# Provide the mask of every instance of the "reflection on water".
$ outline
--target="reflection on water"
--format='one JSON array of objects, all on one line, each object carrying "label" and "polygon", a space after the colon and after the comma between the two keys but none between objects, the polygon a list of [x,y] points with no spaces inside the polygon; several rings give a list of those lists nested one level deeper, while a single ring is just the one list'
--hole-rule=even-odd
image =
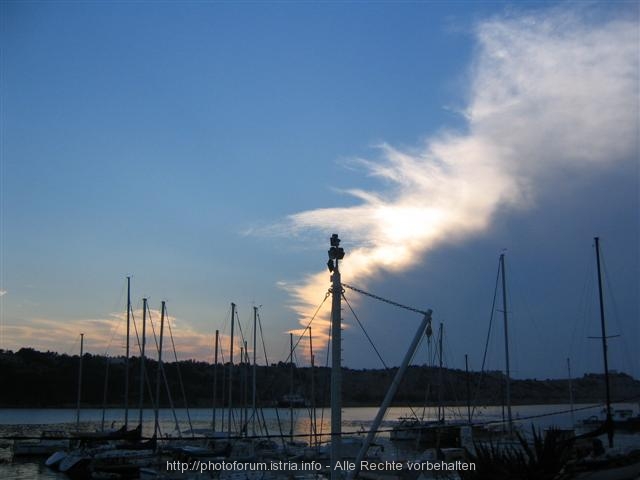
[{"label": "reflection on water", "polygon": [[[78,428],[76,428],[76,412],[72,409],[0,409],[0,437],[4,438],[15,435],[38,437],[43,430],[86,431],[100,430],[103,422],[103,411],[99,409],[87,409],[82,411]],[[11,460],[11,450],[7,442],[0,439],[0,480],[54,480],[67,479],[66,475],[47,469],[42,458]],[[532,423],[542,429],[552,426],[571,427],[571,415],[568,405],[513,406],[514,421],[521,423],[528,431]],[[232,411],[232,424],[239,423],[242,418],[248,418],[247,432],[251,434],[255,430],[257,435],[286,436],[290,433],[290,418],[288,409],[269,409],[259,410],[260,422],[253,425],[251,410],[244,412],[239,409]],[[177,425],[172,410],[162,409],[159,416],[162,436],[177,436],[178,430],[184,434],[191,428],[211,428],[213,415],[211,409],[190,409],[191,426],[187,420],[186,410],[176,409]],[[369,428],[377,412],[377,407],[343,408],[343,431],[347,433],[361,433]],[[395,407],[389,409],[381,428],[381,436],[388,436],[388,431],[396,420],[402,417],[411,416],[427,419],[437,419],[437,408],[417,408]],[[305,408],[294,409],[294,434],[300,436],[300,440],[309,441],[311,428],[310,410]],[[475,411],[474,422],[501,421],[502,407],[483,407]],[[320,435],[327,435],[330,430],[330,409],[318,409],[316,413],[317,423],[316,432]],[[122,426],[125,411],[111,408],[104,413],[104,424],[106,428]],[[149,437],[153,434],[154,414],[152,410],[145,410],[143,414],[143,436]],[[216,413],[216,429],[228,431],[228,410],[218,409]],[[446,407],[447,418],[466,419],[467,412],[465,407]],[[585,418],[599,412],[599,405],[575,413],[575,419]],[[129,410],[130,428],[137,424],[139,416],[138,411]]]},{"label": "reflection on water", "polygon": [[[44,466],[44,460],[34,458],[32,459],[21,459],[8,463],[0,465],[0,477],[4,480],[68,480],[67,475],[51,470]],[[2,452],[3,458],[6,452]]]}]

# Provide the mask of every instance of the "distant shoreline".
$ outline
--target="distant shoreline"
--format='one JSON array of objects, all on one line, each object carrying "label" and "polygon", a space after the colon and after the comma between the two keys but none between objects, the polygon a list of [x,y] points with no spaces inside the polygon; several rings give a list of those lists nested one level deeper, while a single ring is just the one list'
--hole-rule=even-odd
[{"label": "distant shoreline", "polygon": [[[0,391],[0,408],[75,408],[77,403],[79,358],[50,352],[41,352],[31,349],[22,349],[17,352],[0,351],[0,376],[3,380],[3,387]],[[420,408],[437,406],[440,402],[449,406],[466,407],[468,395],[473,406],[500,406],[505,404],[506,376],[500,371],[466,372],[462,370],[412,365],[407,369],[392,406]],[[251,370],[248,365],[218,365],[217,370],[212,364],[189,360],[164,364],[168,382],[161,385],[161,408],[169,406],[167,390],[171,392],[176,408],[212,408],[214,376],[218,375],[216,398],[217,408],[223,408],[228,401],[228,371],[233,368],[232,392],[234,408],[250,398]],[[280,362],[271,366],[257,366],[256,385],[257,404],[262,407],[273,407],[278,403],[285,406],[291,392],[306,405],[329,406],[330,367],[309,368]],[[604,403],[605,393],[604,376],[600,374],[586,374],[578,378],[570,379],[510,379],[511,405],[538,405],[569,404],[569,386],[571,382],[574,403],[596,405]],[[116,359],[86,354],[83,358],[83,374],[81,404],[83,408],[122,408],[125,403],[125,363]],[[356,370],[343,367],[343,407],[375,407],[380,405],[397,368]],[[631,403],[640,401],[640,381],[624,373],[617,372],[609,374],[613,402]],[[132,356],[129,371],[129,409],[136,410],[139,402],[140,359]],[[157,362],[149,358],[145,363],[147,382],[144,395],[147,408],[151,408],[149,400],[155,389]]]},{"label": "distant shoreline", "polygon": [[[0,410],[76,410],[76,406],[69,405],[65,406],[29,406],[7,405],[0,405]],[[568,407],[570,403],[546,402],[532,402],[524,402],[512,403],[513,407],[522,406],[546,406],[555,405]],[[594,408],[600,406],[604,406],[604,402],[595,400],[591,402],[585,401],[578,403],[574,403],[574,407],[577,411],[581,408]],[[437,405],[433,404],[426,405],[422,404],[393,404],[389,407],[396,408],[410,408],[414,409],[431,408],[437,408]],[[380,406],[379,404],[343,404],[343,408],[376,408]],[[612,400],[612,404],[632,404],[640,402],[640,396],[634,399],[628,400]],[[472,404],[471,408],[496,407],[502,407],[502,404],[495,404],[483,403],[481,404]],[[103,405],[82,405],[80,410],[103,410]],[[467,403],[457,403],[445,402],[445,407],[453,407],[466,408]],[[123,406],[113,405],[105,406],[105,410],[124,410]],[[211,407],[201,406],[189,406],[189,409],[211,410]],[[289,407],[277,407],[260,405],[256,408],[278,408],[286,411]],[[129,411],[138,411],[139,407],[136,405],[129,407]],[[294,407],[294,410],[307,410],[311,407]],[[144,410],[153,410],[152,405],[145,405]],[[162,406],[160,410],[169,410],[170,406]],[[175,407],[176,410],[182,410],[186,407]],[[222,410],[226,408],[218,406],[218,409]],[[316,406],[319,410],[323,406]],[[239,406],[233,409],[243,408]],[[323,408],[330,408],[328,405]]]}]

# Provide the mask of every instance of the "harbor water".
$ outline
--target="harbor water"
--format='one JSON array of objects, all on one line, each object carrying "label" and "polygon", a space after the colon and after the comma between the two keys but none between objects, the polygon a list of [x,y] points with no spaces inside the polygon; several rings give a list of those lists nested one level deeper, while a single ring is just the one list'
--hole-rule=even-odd
[{"label": "harbor water", "polygon": [[[85,409],[81,411],[80,423],[76,426],[76,411],[72,409],[0,409],[0,478],[8,480],[50,480],[67,479],[65,475],[45,467],[43,458],[12,459],[10,438],[14,436],[38,437],[43,430],[78,431],[95,431],[101,428],[104,420],[105,428],[116,428],[123,425],[124,413],[123,409]],[[266,408],[259,411],[260,422],[253,424],[250,410],[245,412],[240,409],[232,411],[233,424],[243,418],[247,419],[247,435],[253,435],[268,436],[276,440],[282,437],[289,438],[292,431],[297,440],[309,442],[311,429],[310,408],[294,409],[292,429],[289,409]],[[601,405],[586,405],[576,406],[573,415],[568,405],[530,405],[513,407],[514,421],[526,431],[531,431],[532,426],[541,430],[550,427],[568,428],[577,420],[600,414]],[[159,413],[160,437],[191,437],[190,430],[211,428],[213,418],[212,409],[177,410],[162,409]],[[353,435],[364,434],[369,428],[377,412],[377,407],[355,407],[342,409],[343,433]],[[417,407],[393,407],[388,410],[378,436],[385,438],[397,420],[404,417],[417,417],[427,420],[436,418],[438,409]],[[504,410],[499,406],[475,408],[473,416],[473,423],[501,422]],[[316,409],[316,431],[321,440],[330,430],[330,409]],[[143,437],[153,436],[154,424],[154,412],[146,409],[143,413]],[[466,407],[446,407],[446,418],[454,420],[465,420],[468,414]],[[216,429],[227,431],[229,412],[223,409],[216,409]],[[129,423],[130,429],[139,423],[139,411],[131,409],[129,413]]]}]

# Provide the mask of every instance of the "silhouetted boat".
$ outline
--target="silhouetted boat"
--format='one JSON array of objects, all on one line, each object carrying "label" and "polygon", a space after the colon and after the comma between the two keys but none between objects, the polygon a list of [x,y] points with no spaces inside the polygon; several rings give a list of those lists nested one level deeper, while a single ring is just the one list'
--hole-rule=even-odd
[{"label": "silhouetted boat", "polygon": [[16,439],[13,443],[13,456],[47,456],[59,450],[69,448],[69,440],[65,432],[57,430],[44,430],[39,439]]}]

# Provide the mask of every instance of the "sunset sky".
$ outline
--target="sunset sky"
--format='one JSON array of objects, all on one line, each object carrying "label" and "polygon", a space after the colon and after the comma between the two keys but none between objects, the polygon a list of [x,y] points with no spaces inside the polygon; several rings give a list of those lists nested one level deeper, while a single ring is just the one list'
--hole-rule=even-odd
[{"label": "sunset sky", "polygon": [[[326,265],[330,234],[339,233],[346,255],[341,267],[344,282],[409,306],[434,310],[434,326],[444,323],[446,364],[461,369],[467,353],[472,370],[479,370],[488,329],[499,255],[506,252],[512,373],[519,378],[565,377],[568,357],[576,374],[602,371],[599,331],[593,236],[601,237],[608,332],[611,368],[640,377],[640,232],[639,110],[640,9],[638,2],[157,2],[1,2],[0,348],[16,351],[24,346],[77,355],[82,331],[90,353],[124,354],[126,276],[131,276],[133,310],[138,321],[143,297],[148,297],[156,322],[161,300],[166,300],[179,357],[212,361],[214,330],[229,334],[230,302],[235,302],[245,336],[251,331],[253,306],[258,306],[270,362],[286,359],[290,331],[302,331],[325,296],[330,281]],[[421,317],[348,291],[344,293],[388,365],[399,364]],[[343,364],[356,368],[382,367],[348,306],[344,305]],[[318,363],[325,363],[329,301],[312,325]],[[501,312],[497,312],[490,339],[489,368],[503,369]],[[301,365],[308,361],[306,340],[295,355]],[[426,345],[413,361],[427,363]]]}]

